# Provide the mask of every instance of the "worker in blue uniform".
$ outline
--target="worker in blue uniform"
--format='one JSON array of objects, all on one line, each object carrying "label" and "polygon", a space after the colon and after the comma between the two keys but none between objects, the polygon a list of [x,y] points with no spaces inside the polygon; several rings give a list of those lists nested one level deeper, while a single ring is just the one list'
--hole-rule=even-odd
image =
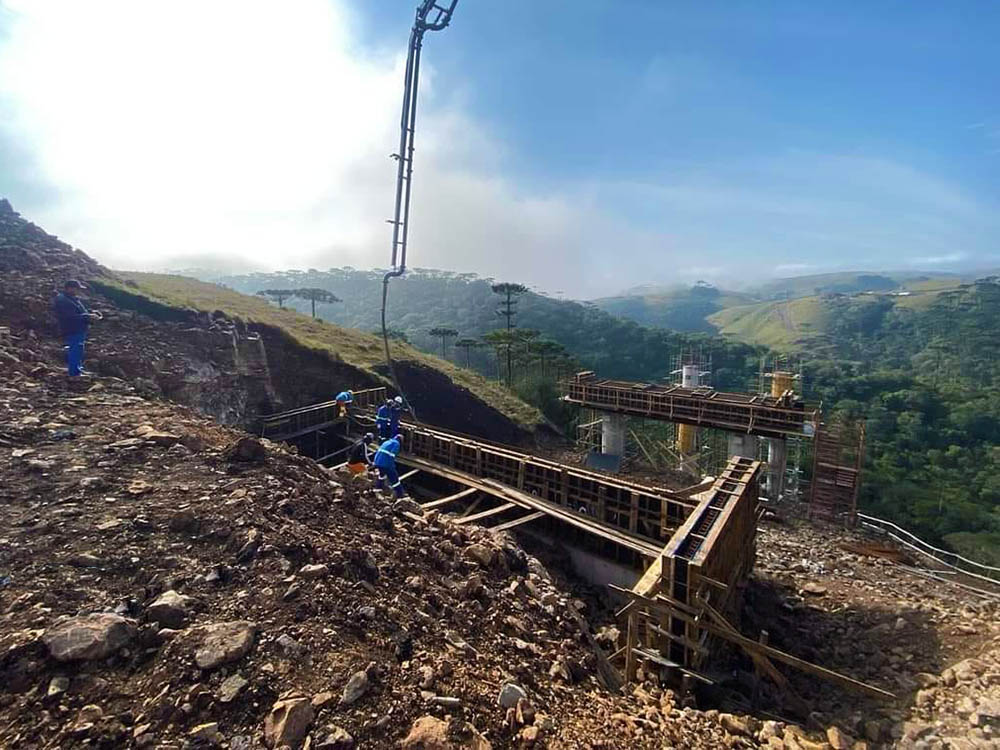
[{"label": "worker in blue uniform", "polygon": [[86,341],[90,320],[101,318],[100,313],[89,312],[78,297],[79,292],[88,288],[74,278],[65,282],[63,289],[56,297],[53,305],[67,353],[67,371],[69,376],[74,377],[85,374],[82,368]]},{"label": "worker in blue uniform", "polygon": [[346,417],[348,413],[348,405],[352,404],[354,400],[353,395],[353,391],[347,390],[340,393],[336,396],[336,401],[339,408],[339,417],[342,418]]},{"label": "worker in blue uniform", "polygon": [[391,435],[396,435],[400,433],[399,425],[402,412],[409,410],[404,406],[404,402],[401,396],[396,396],[392,401],[390,408],[390,422],[389,429]]},{"label": "worker in blue uniform", "polygon": [[397,498],[405,497],[405,493],[396,466],[396,457],[401,448],[402,436],[398,434],[381,444],[375,455],[373,463],[378,473],[378,477],[375,485],[376,489],[382,489],[387,481]]},{"label": "worker in blue uniform", "polygon": [[396,433],[390,431],[392,399],[387,399],[385,403],[379,407],[376,413],[375,425],[380,440],[384,441],[387,440]]}]

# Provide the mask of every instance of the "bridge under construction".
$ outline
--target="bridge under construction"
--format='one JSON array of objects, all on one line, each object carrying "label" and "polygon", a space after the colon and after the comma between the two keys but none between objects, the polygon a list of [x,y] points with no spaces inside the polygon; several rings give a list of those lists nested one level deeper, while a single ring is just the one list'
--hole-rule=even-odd
[{"label": "bridge under construction", "polygon": [[766,480],[768,498],[777,499],[783,495],[788,439],[810,440],[814,445],[809,515],[826,520],[854,519],[860,482],[864,440],[864,425],[824,424],[819,406],[807,403],[793,392],[791,372],[771,373],[773,387],[771,394],[745,394],[718,391],[698,383],[697,369],[684,366],[684,385],[667,385],[600,379],[591,371],[581,372],[562,383],[565,401],[602,414],[602,452],[620,456],[624,451],[625,434],[624,417],[635,417],[677,424],[680,428],[678,446],[682,453],[693,448],[692,427],[707,428],[729,433],[729,456],[758,457],[757,439],[766,440],[767,452]]},{"label": "bridge under construction", "polygon": [[[624,635],[619,649],[610,656],[626,680],[634,678],[638,664],[665,670],[678,680],[713,681],[706,673],[714,648],[723,641],[739,646],[779,676],[758,642],[740,636],[737,626],[744,588],[754,565],[762,462],[745,457],[734,456],[717,478],[682,490],[636,482],[529,454],[519,449],[423,425],[405,422],[399,427],[403,440],[398,462],[410,470],[402,476],[417,484],[416,474],[425,474],[440,496],[421,502],[422,512],[451,512],[453,524],[477,523],[499,531],[538,529],[537,533],[571,544],[579,544],[633,571],[627,586],[610,585],[624,606],[620,613]],[[343,418],[335,401],[261,417],[260,433],[267,438],[292,442],[321,460],[331,460],[342,451],[325,452],[331,434],[341,441],[350,435],[351,423],[364,429],[374,422],[371,408],[385,400],[386,390],[378,388],[355,392],[354,416]],[[828,673],[845,686],[876,694],[882,692],[844,676]],[[824,670],[779,652],[769,655],[803,669]]]}]

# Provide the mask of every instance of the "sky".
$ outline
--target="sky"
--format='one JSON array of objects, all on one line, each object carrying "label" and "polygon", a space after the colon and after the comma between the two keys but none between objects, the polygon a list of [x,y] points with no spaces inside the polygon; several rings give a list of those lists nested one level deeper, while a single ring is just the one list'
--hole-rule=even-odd
[{"label": "sky", "polygon": [[[588,299],[636,285],[687,283],[703,279],[731,287],[775,277],[843,270],[965,270],[1000,266],[1000,4],[993,1],[872,0],[862,3],[756,0],[459,0],[451,27],[428,35],[424,45],[408,264],[482,274]],[[387,266],[403,65],[416,0],[173,0],[0,0],[0,191],[23,215],[115,269],[138,270],[202,268],[228,271]]]}]

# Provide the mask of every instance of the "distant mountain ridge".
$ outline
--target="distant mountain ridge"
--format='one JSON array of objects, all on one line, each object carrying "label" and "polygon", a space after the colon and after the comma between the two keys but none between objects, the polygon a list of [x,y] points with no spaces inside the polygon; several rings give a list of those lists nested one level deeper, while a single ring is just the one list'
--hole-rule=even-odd
[{"label": "distant mountain ridge", "polygon": [[826,337],[842,303],[834,302],[841,297],[864,297],[869,301],[885,296],[904,306],[926,305],[942,292],[955,289],[973,278],[951,273],[927,273],[908,271],[890,272],[842,272],[776,279],[739,291],[722,289],[703,282],[690,286],[661,286],[652,284],[635,287],[618,296],[596,299],[593,304],[614,315],[646,325],[664,327],[679,331],[694,331],[731,337],[749,344],[762,345],[785,351],[798,351],[814,344],[816,337]]}]

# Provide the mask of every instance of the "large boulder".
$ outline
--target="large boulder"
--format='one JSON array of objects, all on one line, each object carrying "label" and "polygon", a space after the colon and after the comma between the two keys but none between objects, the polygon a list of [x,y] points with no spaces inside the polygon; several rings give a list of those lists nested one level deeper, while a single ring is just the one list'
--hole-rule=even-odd
[{"label": "large boulder", "polygon": [[102,613],[75,617],[64,621],[46,630],[41,639],[52,657],[58,661],[64,662],[84,660],[97,660],[105,658],[131,643],[138,632],[134,622],[115,614]]},{"label": "large boulder", "polygon": [[427,715],[415,721],[406,737],[402,741],[401,746],[402,750],[458,750],[463,747],[473,750],[492,750],[492,745],[469,725],[458,727],[458,731],[451,731],[448,723],[433,716]]},{"label": "large boulder", "polygon": [[296,750],[300,747],[313,720],[315,713],[309,698],[298,696],[279,700],[273,706],[265,722],[264,733],[265,744],[271,748],[289,747]]},{"label": "large boulder", "polygon": [[257,630],[256,624],[246,621],[232,621],[201,626],[197,631],[199,642],[195,651],[195,661],[200,668],[206,670],[239,660],[248,653],[252,646]]}]

